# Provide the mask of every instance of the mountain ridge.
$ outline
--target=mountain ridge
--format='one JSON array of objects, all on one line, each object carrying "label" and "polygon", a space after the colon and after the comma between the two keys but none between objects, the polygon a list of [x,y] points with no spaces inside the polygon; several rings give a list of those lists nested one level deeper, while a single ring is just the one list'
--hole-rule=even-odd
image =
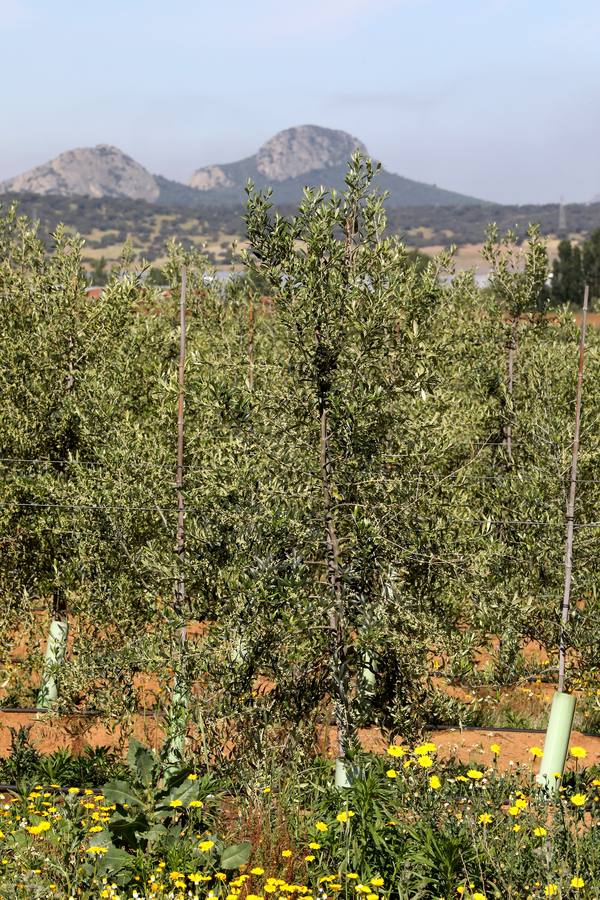
[{"label": "mountain ridge", "polygon": [[[257,188],[272,187],[275,203],[297,203],[305,186],[344,190],[347,161],[356,149],[367,155],[367,149],[360,140],[346,132],[313,125],[302,125],[280,131],[264,143],[255,154],[238,161],[201,167],[193,173],[187,184],[150,173],[144,166],[117,148],[106,144],[68,150],[48,162],[0,183],[0,193],[55,194],[61,196],[114,197],[145,200],[158,205],[200,208],[204,205],[238,205],[243,202],[247,180],[252,180]],[[397,175],[382,168],[377,179],[377,187],[388,192],[388,206],[428,205],[480,205],[485,201]]]}]

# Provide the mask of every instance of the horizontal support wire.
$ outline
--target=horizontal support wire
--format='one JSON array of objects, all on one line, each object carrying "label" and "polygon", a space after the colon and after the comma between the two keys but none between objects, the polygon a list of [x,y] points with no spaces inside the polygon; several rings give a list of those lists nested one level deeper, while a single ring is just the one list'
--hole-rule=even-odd
[{"label": "horizontal support wire", "polygon": [[[0,503],[0,509],[56,509],[74,511],[88,510],[107,511],[141,511],[158,513],[165,512],[177,512],[177,506],[151,506],[96,504],[70,504],[34,502]],[[442,518],[438,516],[410,516],[411,521],[447,524],[451,523],[461,526],[513,527],[520,528],[525,527],[540,528],[564,528],[564,522],[550,522],[543,520],[532,520],[466,519],[450,516]],[[575,523],[575,529],[600,528],[600,521],[582,523]],[[185,513],[205,513],[205,509],[198,507],[188,507]],[[301,499],[305,495],[301,495],[295,499]]]},{"label": "horizontal support wire", "polygon": [[[497,474],[465,473],[461,471],[435,476],[427,475],[420,473],[403,473],[399,481],[415,481],[424,485],[443,486],[449,482],[505,482],[517,486],[521,483],[528,482],[535,482],[542,478],[547,479],[549,474],[548,469],[540,467],[528,467],[535,469],[538,474],[516,472]],[[16,458],[0,459],[0,464],[61,465],[87,466],[91,468],[96,467],[110,467],[112,472],[117,472],[131,470],[136,472],[144,468],[167,472],[172,472],[175,476],[175,467],[145,462],[138,466],[134,464],[123,468],[107,463],[74,460],[48,459],[20,459]],[[360,486],[380,481],[378,475],[355,482],[355,485]],[[594,478],[580,478],[577,483],[586,484],[600,484],[600,479]],[[204,473],[205,469],[201,467],[186,467],[186,474]],[[559,484],[566,478],[566,474],[557,476],[556,480]],[[388,467],[395,467],[399,464],[387,463]],[[305,477],[310,477],[309,473]]]}]

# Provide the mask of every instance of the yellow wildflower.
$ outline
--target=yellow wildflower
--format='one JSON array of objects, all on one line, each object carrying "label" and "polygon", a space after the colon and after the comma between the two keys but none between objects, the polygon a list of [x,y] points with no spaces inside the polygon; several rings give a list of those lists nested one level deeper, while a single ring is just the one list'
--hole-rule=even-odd
[{"label": "yellow wildflower", "polygon": [[441,789],[441,782],[440,778],[436,775],[432,775],[429,779],[429,785],[431,789],[436,790]]},{"label": "yellow wildflower", "polygon": [[420,756],[435,752],[437,749],[437,745],[431,742],[427,742],[414,748],[414,755]]},{"label": "yellow wildflower", "polygon": [[43,821],[33,826],[27,826],[27,830],[30,834],[37,835],[43,832],[47,831],[51,828],[51,824],[47,821]]},{"label": "yellow wildflower", "polygon": [[586,749],[580,746],[572,746],[570,749],[570,754],[573,758],[578,759],[582,759],[586,758],[587,754]]},{"label": "yellow wildflower", "polygon": [[396,745],[392,745],[387,748],[387,752],[389,756],[396,757],[403,757],[406,753],[406,748]]},{"label": "yellow wildflower", "polygon": [[345,823],[349,821],[349,819],[355,815],[354,811],[348,810],[344,810],[337,814],[336,818],[339,823]]},{"label": "yellow wildflower", "polygon": [[483,772],[480,771],[475,769],[471,769],[467,771],[467,776],[470,778],[474,780],[478,780],[482,778],[483,778]]}]

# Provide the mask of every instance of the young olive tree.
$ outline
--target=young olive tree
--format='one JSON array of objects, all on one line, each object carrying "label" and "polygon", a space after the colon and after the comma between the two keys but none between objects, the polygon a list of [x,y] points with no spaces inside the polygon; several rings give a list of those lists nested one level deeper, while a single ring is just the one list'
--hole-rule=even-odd
[{"label": "young olive tree", "polygon": [[[81,241],[59,227],[54,235],[51,252],[47,251],[33,223],[11,210],[2,223],[3,241],[0,281],[2,292],[0,343],[3,361],[0,384],[5,501],[2,510],[2,573],[0,588],[5,599],[4,614],[22,618],[22,625],[33,623],[33,608],[49,606],[50,624],[37,705],[45,707],[57,701],[59,672],[63,673],[69,626],[69,605],[76,614],[90,588],[88,573],[97,559],[97,539],[107,530],[97,497],[111,493],[99,488],[99,480],[112,481],[111,459],[106,459],[106,448],[123,413],[123,338],[129,329],[135,282],[129,279],[113,283],[98,300],[87,295],[81,261]],[[107,504],[117,504],[114,493]]]},{"label": "young olive tree", "polygon": [[[427,355],[419,331],[441,294],[433,268],[419,274],[407,261],[405,249],[396,239],[385,237],[383,198],[370,190],[375,167],[358,154],[350,160],[344,193],[306,190],[297,215],[289,220],[272,214],[269,194],[256,193],[250,185],[246,222],[250,249],[247,259],[252,270],[270,283],[281,330],[281,369],[278,400],[269,403],[272,441],[286,446],[279,459],[281,481],[288,484],[286,501],[291,515],[305,515],[306,541],[316,536],[311,570],[324,573],[304,586],[306,627],[327,635],[327,690],[333,701],[337,731],[337,783],[346,782],[346,764],[355,745],[357,724],[373,690],[378,648],[364,639],[372,633],[378,605],[388,589],[395,598],[397,618],[407,626],[413,611],[401,606],[401,597],[389,583],[389,572],[394,570],[390,528],[388,455],[395,444],[396,419],[422,390],[428,376]],[[294,548],[307,569],[308,545]],[[403,434],[404,447],[411,442],[411,433]],[[278,454],[276,449],[268,451],[274,461]]]},{"label": "young olive tree", "polygon": [[521,319],[525,313],[543,313],[547,307],[548,297],[544,293],[548,272],[548,258],[546,244],[540,235],[539,226],[530,225],[527,232],[527,242],[524,250],[518,246],[515,232],[509,231],[500,239],[496,226],[492,225],[488,230],[487,238],[482,254],[491,266],[491,287],[507,320],[505,328],[506,336],[506,409],[503,429],[505,448],[508,463],[512,465],[513,445],[513,400],[515,373],[515,364],[518,348]]}]

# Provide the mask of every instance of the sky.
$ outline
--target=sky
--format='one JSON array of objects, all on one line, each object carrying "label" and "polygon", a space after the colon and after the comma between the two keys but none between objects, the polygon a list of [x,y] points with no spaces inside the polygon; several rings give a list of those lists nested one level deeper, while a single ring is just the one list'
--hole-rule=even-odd
[{"label": "sky", "polygon": [[184,181],[201,165],[229,162],[252,154],[275,132],[294,125],[313,124],[346,130],[362,140],[387,169],[414,179],[501,203],[586,202],[600,192],[600,14],[597,0],[383,0],[136,0],[0,0],[0,37],[3,89],[0,95],[0,181],[74,147],[114,143],[153,172]]}]

